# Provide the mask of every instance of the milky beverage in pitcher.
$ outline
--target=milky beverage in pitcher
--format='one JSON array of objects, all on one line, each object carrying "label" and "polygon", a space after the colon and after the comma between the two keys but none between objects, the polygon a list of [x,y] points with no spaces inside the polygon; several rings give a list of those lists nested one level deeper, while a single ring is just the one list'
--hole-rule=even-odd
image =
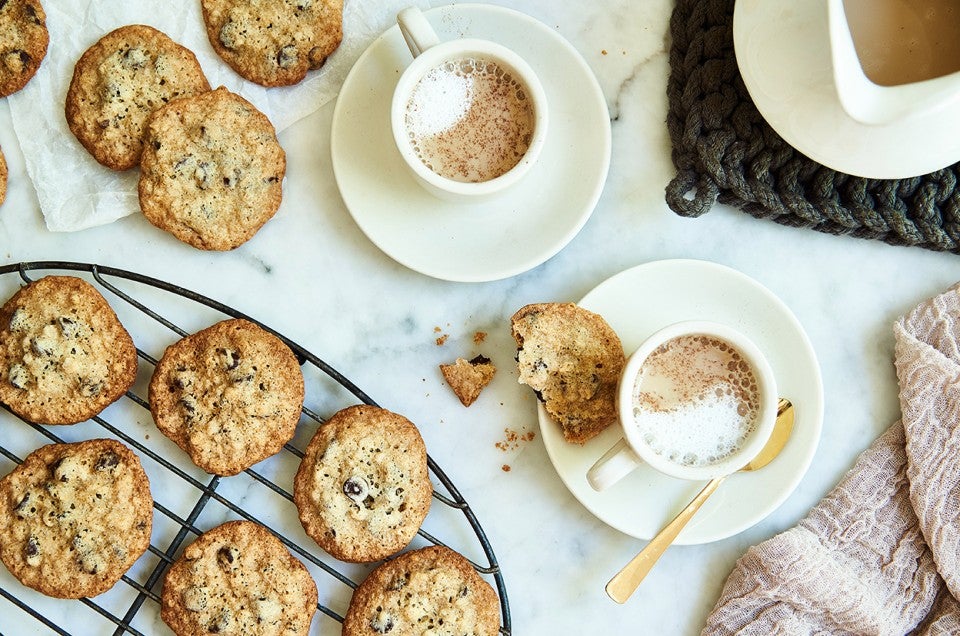
[{"label": "milky beverage in pitcher", "polygon": [[633,426],[638,428],[640,440],[657,454],[673,463],[684,466],[706,466],[723,460],[738,450],[757,426],[761,395],[754,370],[735,348],[714,336],[692,334],[673,338],[654,350],[643,363],[633,388],[632,396]]},{"label": "milky beverage in pitcher", "polygon": [[524,89],[508,70],[489,60],[468,57],[450,61],[429,70],[417,83],[406,106],[405,127],[414,149],[421,161],[431,170],[441,176],[460,182],[485,182],[506,173],[520,161],[530,145],[534,127],[533,106]]},{"label": "milky beverage in pitcher", "polygon": [[857,55],[864,73],[874,83],[884,86],[894,86],[936,78],[960,70],[960,2],[956,0],[843,0],[844,11]]}]

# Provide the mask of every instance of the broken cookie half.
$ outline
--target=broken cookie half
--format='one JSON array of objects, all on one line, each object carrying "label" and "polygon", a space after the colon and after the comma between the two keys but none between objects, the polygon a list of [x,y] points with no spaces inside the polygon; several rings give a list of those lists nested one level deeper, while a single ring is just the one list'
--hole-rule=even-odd
[{"label": "broken cookie half", "polygon": [[511,317],[511,329],[518,348],[517,359],[520,382],[531,387],[543,403],[550,417],[559,424],[567,442],[583,444],[617,421],[615,398],[618,380],[625,362],[622,344],[616,333],[601,316],[571,303],[541,303],[524,306]]},{"label": "broken cookie half", "polygon": [[457,358],[453,364],[444,364],[438,365],[447,383],[465,407],[469,407],[478,397],[483,389],[493,378],[496,368],[489,358],[479,355],[468,361],[463,358]]}]

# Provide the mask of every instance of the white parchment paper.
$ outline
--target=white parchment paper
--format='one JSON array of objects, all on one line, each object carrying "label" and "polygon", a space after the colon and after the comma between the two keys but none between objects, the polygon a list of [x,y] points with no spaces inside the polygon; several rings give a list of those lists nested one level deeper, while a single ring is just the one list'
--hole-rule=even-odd
[{"label": "white parchment paper", "polygon": [[54,231],[74,231],[108,223],[139,210],[136,190],[139,171],[134,169],[119,173],[99,165],[83,148],[69,130],[64,113],[65,98],[76,61],[86,49],[111,30],[127,24],[145,24],[158,29],[195,53],[212,87],[223,86],[245,97],[265,113],[279,132],[335,98],[345,76],[360,54],[379,34],[395,23],[397,11],[412,4],[428,9],[427,0],[346,0],[344,8],[344,41],[319,71],[313,71],[297,86],[268,89],[242,79],[216,55],[207,38],[202,19],[199,0],[46,0],[44,4],[51,44],[39,71],[24,89],[8,98],[15,130],[49,230]]}]

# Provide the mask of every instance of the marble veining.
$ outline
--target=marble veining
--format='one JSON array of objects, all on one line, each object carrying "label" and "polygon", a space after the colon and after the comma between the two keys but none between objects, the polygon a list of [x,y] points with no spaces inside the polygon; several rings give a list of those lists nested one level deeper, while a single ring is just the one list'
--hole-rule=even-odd
[{"label": "marble veining", "polygon": [[[474,509],[496,550],[510,595],[515,634],[698,634],[734,562],[748,547],[796,524],[851,465],[857,454],[899,417],[892,353],[892,321],[919,302],[960,280],[960,260],[955,256],[780,226],[720,205],[700,219],[679,219],[664,204],[664,188],[673,174],[665,125],[669,1],[602,0],[592,3],[558,3],[547,0],[503,0],[496,3],[525,12],[555,29],[577,48],[597,76],[614,120],[612,162],[605,189],[592,217],[574,240],[546,263],[510,279],[478,284],[453,283],[425,277],[392,261],[365,238],[342,203],[332,175],[329,148],[332,102],[279,135],[289,161],[281,210],[252,241],[229,253],[204,253],[186,246],[134,215],[108,225],[68,234],[47,231],[26,173],[6,102],[0,101],[0,142],[11,170],[7,200],[0,210],[0,261],[75,260],[121,267],[173,282],[220,300],[266,323],[329,362],[381,404],[406,415],[420,426],[431,455],[444,467]],[[755,278],[782,299],[802,322],[820,359],[826,400],[823,435],[809,472],[786,502],[770,516],[743,533],[712,544],[671,548],[626,606],[615,605],[602,591],[606,582],[644,543],[605,526],[572,497],[555,473],[540,438],[533,394],[518,383],[508,317],[525,303],[545,301],[575,301],[607,277],[637,264],[665,258],[698,258],[722,263]],[[443,381],[437,365],[479,353],[491,357],[499,371],[472,408],[463,408]],[[80,604],[40,598],[24,590],[21,596],[78,634],[95,633],[90,610]],[[0,598],[0,631],[7,635],[48,633],[9,602]],[[0,437],[20,452],[44,442],[4,414],[0,414]],[[131,414],[130,430],[175,454],[178,449],[161,441],[148,416]],[[153,608],[134,625],[146,634],[168,634]],[[300,534],[295,515],[262,509],[279,528]],[[56,431],[71,440],[98,433],[96,426],[83,424]],[[314,406],[327,413],[336,400],[316,384]],[[317,617],[313,634],[338,634],[335,621]],[[250,484],[240,480],[228,488],[255,506]],[[220,508],[198,522],[207,526],[230,514]],[[0,587],[23,590],[1,569]],[[337,596],[330,604],[343,611],[347,599]],[[306,426],[297,439],[304,444],[311,430]],[[7,472],[13,464],[0,458],[0,471]],[[0,280],[5,295],[13,283]],[[175,505],[177,492],[163,494]]]}]

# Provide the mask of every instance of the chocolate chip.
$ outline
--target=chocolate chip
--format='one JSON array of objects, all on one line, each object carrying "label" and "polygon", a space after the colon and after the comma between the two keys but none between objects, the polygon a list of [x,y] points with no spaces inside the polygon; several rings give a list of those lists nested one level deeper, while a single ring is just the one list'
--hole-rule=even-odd
[{"label": "chocolate chip", "polygon": [[13,510],[21,518],[29,516],[37,510],[30,504],[31,496],[28,491]]},{"label": "chocolate chip", "polygon": [[239,353],[231,349],[222,348],[218,348],[217,351],[221,359],[221,364],[225,370],[231,370],[236,369],[239,365],[240,356]]},{"label": "chocolate chip", "polygon": [[193,175],[197,185],[200,190],[205,190],[210,186],[211,176],[208,162],[200,162],[196,168]]},{"label": "chocolate chip", "polygon": [[342,488],[343,493],[352,500],[358,503],[363,502],[368,496],[368,492],[369,488],[367,482],[361,477],[357,476],[353,476],[344,481]]},{"label": "chocolate chip", "polygon": [[295,45],[286,45],[279,50],[276,57],[276,61],[279,67],[283,69],[293,68],[297,64],[298,54]]},{"label": "chocolate chip", "polygon": [[127,50],[122,56],[124,65],[135,70],[139,70],[145,66],[148,60],[148,56],[143,50],[138,47],[134,47]]},{"label": "chocolate chip", "polygon": [[308,59],[309,67],[313,70],[321,68],[325,62],[327,58],[325,51],[322,47],[313,47],[308,53]]},{"label": "chocolate chip", "polygon": [[79,327],[76,321],[68,317],[61,316],[57,318],[57,322],[64,337],[67,338],[72,338],[77,335]]},{"label": "chocolate chip", "polygon": [[476,365],[489,364],[491,360],[481,354],[476,356],[468,362],[472,365]]},{"label": "chocolate chip", "polygon": [[93,397],[99,395],[103,387],[103,382],[94,380],[87,378],[83,378],[80,383],[80,394],[84,397]]},{"label": "chocolate chip", "polygon": [[217,553],[217,560],[220,566],[225,569],[228,570],[232,569],[234,563],[239,553],[238,549],[228,546],[224,546],[219,549]]},{"label": "chocolate chip", "polygon": [[115,468],[119,462],[119,458],[113,451],[108,451],[100,456],[94,466],[95,470],[101,471]]},{"label": "chocolate chip", "polygon": [[8,374],[8,379],[11,385],[18,389],[26,389],[29,382],[29,374],[26,368],[23,365],[15,364],[10,367]]},{"label": "chocolate chip", "polygon": [[231,21],[227,21],[221,28],[218,37],[221,44],[228,49],[233,49],[235,46],[235,39],[237,28],[235,24]]},{"label": "chocolate chip", "polygon": [[178,401],[178,403],[186,414],[188,419],[192,417],[196,410],[195,399],[191,396],[186,396]]},{"label": "chocolate chip", "polygon": [[20,50],[19,49],[8,52],[4,59],[4,64],[10,71],[18,73],[27,68],[32,58],[26,51]]},{"label": "chocolate chip", "polygon": [[34,7],[28,4],[24,8],[27,15],[34,23],[34,24],[41,25],[43,24],[42,20],[38,16]]},{"label": "chocolate chip", "polygon": [[24,553],[28,560],[39,556],[40,552],[40,548],[39,543],[36,537],[30,536],[27,541],[25,546]]},{"label": "chocolate chip", "polygon": [[392,618],[389,614],[385,614],[381,612],[374,618],[370,621],[370,626],[373,631],[383,634],[390,632],[394,626],[394,622]]},{"label": "chocolate chip", "polygon": [[49,338],[40,336],[32,338],[30,342],[31,349],[36,355],[43,356],[48,356],[52,355],[55,348],[55,343]]},{"label": "chocolate chip", "polygon": [[9,328],[12,332],[17,332],[26,331],[28,327],[27,322],[28,318],[26,310],[22,309],[16,309],[10,317]]},{"label": "chocolate chip", "polygon": [[0,10],[2,10],[7,4],[8,0],[0,0]]}]

